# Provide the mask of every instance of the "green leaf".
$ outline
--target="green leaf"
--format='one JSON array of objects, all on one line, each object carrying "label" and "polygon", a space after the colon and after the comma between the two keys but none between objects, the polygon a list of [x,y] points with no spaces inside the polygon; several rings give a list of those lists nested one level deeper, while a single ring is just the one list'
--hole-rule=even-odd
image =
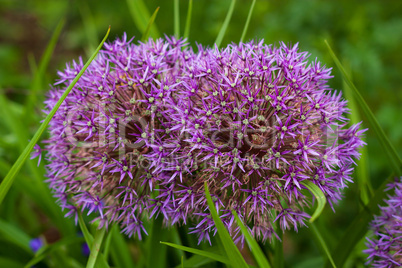
[{"label": "green leaf", "polygon": [[179,4],[179,0],[174,0],[174,34],[176,38],[179,38],[180,36],[180,13]]},{"label": "green leaf", "polygon": [[189,37],[190,29],[192,14],[192,10],[193,0],[189,0],[189,2],[187,14],[185,29],[184,34],[184,38],[188,38]]},{"label": "green leaf", "polygon": [[216,210],[211,197],[208,187],[207,182],[204,182],[205,191],[206,197],[210,212],[214,221],[218,234],[223,245],[230,262],[233,267],[249,267],[245,261],[240,252],[234,243],[227,230],[220,218]]},{"label": "green leaf", "polygon": [[145,42],[148,37],[152,26],[159,10],[159,8],[158,6],[149,20],[147,27],[144,32],[142,37],[141,40],[141,41]]},{"label": "green leaf", "polygon": [[199,255],[193,255],[193,256],[183,262],[183,264],[177,265],[176,268],[185,267],[193,268],[200,267],[205,267],[205,265],[214,261],[213,259],[209,258]]},{"label": "green leaf", "polygon": [[[147,25],[149,24],[150,18],[150,14],[143,0],[127,0],[127,4],[129,8],[129,10],[135,24],[139,31],[143,34],[146,32]],[[150,36],[155,39],[159,37],[160,35],[156,25],[152,25],[152,26],[149,32],[150,32]]]},{"label": "green leaf", "polygon": [[330,252],[325,242],[325,241],[321,235],[321,234],[317,228],[314,223],[310,223],[310,228],[316,237],[318,241],[319,242],[321,247],[324,251],[333,268],[336,268],[336,266],[334,262]]},{"label": "green leaf", "polygon": [[253,0],[253,1],[250,8],[246,22],[241,36],[240,42],[243,42],[244,39],[248,29],[249,23],[251,19],[252,14],[255,4],[256,0]]},{"label": "green leaf", "polygon": [[[188,247],[171,243],[165,242],[159,242],[161,243],[174,248],[182,250],[188,252],[198,255],[206,257],[211,259],[217,261],[227,264],[229,264],[233,263],[228,260],[228,258],[214,253],[206,251]],[[249,266],[244,266],[247,267]]]},{"label": "green leaf", "polygon": [[271,267],[260,247],[254,238],[252,237],[247,228],[243,223],[234,210],[232,210],[232,214],[233,214],[236,220],[237,224],[240,228],[242,233],[246,240],[246,241],[250,248],[250,250],[254,257],[259,267],[265,267],[269,268]]},{"label": "green leaf", "polygon": [[97,54],[103,45],[108,36],[110,31],[110,26],[104,38],[96,50],[70,85],[63,94],[62,96],[47,116],[31,140],[12,167],[2,182],[0,186],[0,204],[1,204],[14,181],[16,176],[24,163],[29,156],[35,144],[38,143],[39,139],[47,127],[50,121],[62,103],[74,86],[90,64]]},{"label": "green leaf", "polygon": [[219,48],[220,46],[227,29],[229,25],[230,20],[234,9],[236,0],[232,0],[227,14],[223,24],[217,37],[215,41],[216,46]]},{"label": "green leaf", "polygon": [[319,187],[312,182],[307,180],[305,180],[300,183],[303,185],[314,195],[317,201],[318,205],[315,211],[311,217],[309,221],[312,222],[314,222],[319,216],[322,212],[326,204],[326,198],[324,194]]},{"label": "green leaf", "polygon": [[100,228],[102,229],[98,229],[96,232],[92,246],[90,248],[90,255],[87,263],[86,268],[91,268],[95,267],[95,263],[97,262],[98,257],[102,244],[106,232],[106,228]]},{"label": "green leaf", "polygon": [[327,46],[331,56],[337,66],[340,70],[343,78],[354,94],[356,100],[360,106],[374,131],[383,147],[386,152],[389,159],[392,167],[397,176],[401,176],[402,174],[401,172],[402,162],[394,147],[393,147],[388,138],[385,134],[371,110],[363,98],[360,93],[350,79],[342,65],[331,48],[327,41],[325,40]]},{"label": "green leaf", "polygon": [[24,267],[23,264],[20,263],[13,259],[8,258],[0,256],[0,267],[15,268],[20,268]]},{"label": "green leaf", "polygon": [[[368,230],[369,222],[373,219],[373,215],[377,214],[379,211],[379,205],[383,200],[386,196],[388,194],[384,191],[388,183],[390,183],[392,179],[396,175],[392,174],[388,179],[384,181],[380,187],[376,190],[368,205],[358,214],[355,217],[353,221],[349,226],[345,233],[340,239],[336,247],[332,252],[333,260],[337,267],[344,267],[345,262],[350,254],[353,250],[357,243],[364,237]],[[330,263],[327,262],[326,267],[330,267]]]},{"label": "green leaf", "polygon": [[[60,35],[65,23],[65,19],[63,17],[60,21],[56,27],[46,48],[40,60],[39,65],[34,74],[33,82],[31,84],[31,88],[30,92],[27,97],[25,104],[25,112],[23,118],[31,118],[33,113],[32,112],[35,103],[37,103],[37,96],[39,95],[39,91],[42,89],[44,80],[45,73],[50,61],[52,55]],[[26,122],[28,120],[23,120]]]}]

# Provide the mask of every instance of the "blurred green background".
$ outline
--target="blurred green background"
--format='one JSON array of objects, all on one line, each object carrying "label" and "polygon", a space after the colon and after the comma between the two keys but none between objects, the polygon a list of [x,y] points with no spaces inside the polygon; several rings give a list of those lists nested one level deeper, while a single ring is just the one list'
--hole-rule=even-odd
[{"label": "blurred green background", "polygon": [[[126,1],[91,0],[87,1],[47,0],[0,0],[0,86],[4,94],[0,107],[0,168],[0,178],[4,178],[8,170],[37,128],[42,117],[41,111],[45,94],[56,77],[57,71],[63,69],[66,63],[81,56],[86,60],[111,25],[110,41],[126,32],[129,37],[142,37],[136,26]],[[317,58],[329,67],[335,66],[324,43],[325,38],[347,68],[355,83],[400,155],[402,146],[402,44],[402,1],[353,1],[349,0],[331,1],[309,0],[268,1],[258,0],[256,4],[245,41],[252,39],[264,39],[266,43],[276,44],[280,41],[287,43],[299,43],[300,49],[311,53],[311,60]],[[37,179],[31,191],[24,189],[24,184],[29,184],[32,177],[43,178],[44,167],[36,168],[36,162],[31,161],[22,171],[20,177],[6,198],[8,202],[0,206],[0,215],[3,221],[21,228],[30,237],[36,237],[47,232],[60,233],[48,213],[58,214],[57,210],[50,213],[44,209],[47,205],[34,198],[35,187],[40,187]],[[189,42],[194,47],[198,43],[208,46],[213,45],[231,1],[194,0]],[[328,207],[319,223],[327,229],[326,236],[329,246],[333,246],[359,208],[359,195],[355,185],[351,185],[345,192],[346,197],[336,209],[336,215]],[[311,238],[309,231],[304,228],[299,233],[289,232],[285,238],[285,256],[288,267],[314,267],[318,250]],[[366,134],[368,169],[369,177],[375,189],[391,172],[387,158],[373,132],[369,130]],[[66,21],[49,65],[34,97],[35,105],[26,105],[26,99],[31,94],[33,74],[56,26],[63,17]],[[238,0],[222,45],[239,41],[251,2],[244,0]],[[160,9],[155,22],[161,34],[173,35],[173,0],[162,1],[150,0],[145,2],[151,14],[159,5]],[[330,81],[331,88],[340,89],[344,87],[339,70],[335,67],[333,71],[334,78]],[[181,34],[184,30],[188,1],[180,0]],[[349,265],[363,265],[365,256],[357,253]],[[356,250],[361,250],[361,244]]]}]

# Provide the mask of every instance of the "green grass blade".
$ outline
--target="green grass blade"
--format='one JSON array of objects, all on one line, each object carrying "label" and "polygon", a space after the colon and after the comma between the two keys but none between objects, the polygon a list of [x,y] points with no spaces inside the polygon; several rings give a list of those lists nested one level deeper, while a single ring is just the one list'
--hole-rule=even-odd
[{"label": "green grass blade", "polygon": [[102,229],[98,229],[96,232],[92,246],[90,248],[90,255],[87,263],[86,268],[91,268],[95,267],[95,264],[98,258],[99,253],[105,236],[106,230],[106,228],[100,228]]},{"label": "green grass blade", "polygon": [[[393,173],[388,179],[384,181],[380,187],[376,190],[368,205],[358,214],[356,216],[344,234],[340,239],[336,247],[332,252],[333,260],[337,267],[344,267],[345,262],[350,254],[353,250],[357,243],[364,237],[368,230],[369,222],[373,219],[374,215],[379,212],[379,206],[387,194],[384,190],[385,190],[387,184],[390,183],[395,176]],[[330,263],[326,263],[326,267],[330,267]]]},{"label": "green grass blade", "polygon": [[334,262],[330,252],[326,244],[326,243],[321,234],[317,228],[314,223],[310,223],[310,228],[316,237],[318,241],[319,242],[321,247],[324,251],[326,255],[326,256],[331,264],[333,268],[336,268],[336,266]]},{"label": "green grass blade", "polygon": [[6,238],[7,238],[14,243],[26,251],[30,253],[31,252],[31,248],[29,247],[30,237],[24,232],[14,225],[0,219],[0,231],[1,237]]},{"label": "green grass blade", "polygon": [[113,234],[111,242],[111,255],[113,262],[114,263],[116,267],[135,267],[134,263],[129,250],[123,236],[119,231],[119,228],[116,224],[112,229],[111,231]]},{"label": "green grass blade", "polygon": [[227,14],[223,24],[215,41],[215,43],[217,46],[219,48],[222,42],[224,36],[229,25],[230,20],[234,9],[236,0],[232,0]]},{"label": "green grass blade", "polygon": [[179,0],[174,0],[174,34],[176,38],[179,38],[180,36],[180,15]]},{"label": "green grass blade", "polygon": [[318,205],[315,211],[311,217],[309,221],[312,223],[313,222],[317,219],[322,212],[326,204],[326,199],[324,194],[319,187],[312,182],[307,180],[303,181],[300,183],[305,186],[315,197],[317,201]]},{"label": "green grass blade", "polygon": [[43,79],[45,75],[46,70],[48,66],[52,55],[60,35],[65,23],[65,19],[63,17],[60,21],[56,27],[46,48],[41,58],[38,66],[34,75],[33,80],[31,84],[31,88],[26,100],[25,105],[25,109],[24,118],[31,118],[33,113],[32,112],[34,105],[35,104],[40,91],[43,86]]},{"label": "green grass blade", "polygon": [[159,242],[161,243],[174,248],[188,252],[198,255],[206,257],[219,262],[227,264],[231,264],[231,263],[228,259],[228,258],[217,254],[206,251],[188,247],[171,243],[165,242]]},{"label": "green grass blade", "polygon": [[[362,202],[366,205],[368,204],[371,197],[372,192],[372,188],[369,177],[368,164],[368,156],[367,145],[359,149],[361,154],[360,159],[356,160],[355,172],[358,185]],[[360,114],[358,110],[356,102],[351,89],[347,84],[345,80],[343,80],[343,91],[347,100],[348,100],[348,105],[351,111],[349,115],[351,125],[352,124],[356,124],[362,121],[360,117]],[[349,69],[347,72],[350,74]]]},{"label": "green grass blade", "polygon": [[[166,231],[162,229],[163,227],[163,218],[161,214],[158,218],[153,220],[152,223],[151,231],[148,238],[147,243],[147,250],[146,250],[148,254],[147,259],[147,267],[158,267],[162,268],[166,266],[166,247],[161,245],[160,242],[161,240],[165,240],[167,235]],[[154,252],[158,252],[158,258],[155,258]]]},{"label": "green grass blade", "polygon": [[176,268],[185,267],[193,268],[200,267],[206,267],[205,265],[214,261],[213,259],[209,258],[199,255],[194,255],[188,259],[183,261],[183,265],[177,265]]},{"label": "green grass blade", "polygon": [[189,0],[189,2],[187,14],[186,23],[184,33],[184,38],[188,38],[189,37],[191,22],[192,14],[192,10],[193,0]]},{"label": "green grass blade", "polygon": [[63,94],[55,106],[50,112],[35,134],[31,140],[12,167],[3,181],[0,185],[0,206],[7,193],[14,181],[16,176],[26,160],[29,156],[35,144],[38,143],[39,139],[47,127],[50,121],[62,103],[74,86],[85,71],[92,61],[94,59],[106,40],[108,36],[110,31],[110,26],[104,38],[96,50],[70,85]]},{"label": "green grass blade", "polygon": [[244,39],[248,29],[249,23],[251,19],[252,14],[255,4],[256,0],[253,0],[253,1],[250,8],[246,22],[241,36],[240,42],[243,42]]},{"label": "green grass blade", "polygon": [[149,36],[151,28],[153,24],[159,10],[159,8],[158,6],[149,20],[147,27],[145,30],[145,31],[141,39],[142,42],[146,41],[146,40]]},{"label": "green grass blade", "polygon": [[245,237],[246,241],[250,248],[250,250],[256,261],[259,266],[260,267],[264,267],[269,268],[271,267],[260,247],[256,241],[251,235],[246,227],[238,216],[236,212],[232,209],[232,214],[233,214],[236,220],[237,224],[240,228],[242,233]]},{"label": "green grass blade", "polygon": [[280,239],[275,239],[274,256],[274,267],[277,268],[281,268],[285,267],[284,261],[283,242],[283,232],[281,228],[280,229],[280,224],[279,219],[276,223],[276,232],[279,238]]},{"label": "green grass blade", "polygon": [[391,164],[393,169],[397,176],[401,176],[402,174],[401,172],[402,162],[394,147],[393,147],[388,138],[385,134],[371,110],[363,98],[360,93],[350,79],[342,65],[331,48],[327,41],[325,40],[327,46],[331,56],[337,66],[341,72],[343,78],[354,94],[356,100],[369,122],[386,152]]},{"label": "green grass blade", "polygon": [[[148,23],[150,19],[150,14],[143,0],[127,0],[127,4],[129,9],[129,11],[138,30],[143,34],[145,33]],[[155,39],[159,37],[160,35],[156,25],[152,25],[151,29],[150,30],[150,36]]]},{"label": "green grass blade", "polygon": [[218,234],[223,245],[230,262],[233,267],[248,267],[248,266],[232,239],[226,228],[220,218],[217,212],[211,197],[208,187],[207,182],[204,182],[205,192],[209,209],[217,229]]},{"label": "green grass blade", "polygon": [[93,243],[94,239],[92,235],[87,228],[85,223],[82,217],[82,214],[80,213],[78,213],[78,221],[81,231],[83,234],[85,240],[89,248]]}]

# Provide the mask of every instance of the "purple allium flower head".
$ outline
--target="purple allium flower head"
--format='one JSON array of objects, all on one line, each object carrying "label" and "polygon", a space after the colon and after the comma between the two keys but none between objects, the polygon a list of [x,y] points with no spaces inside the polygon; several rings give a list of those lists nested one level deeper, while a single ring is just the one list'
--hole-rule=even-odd
[{"label": "purple allium flower head", "polygon": [[[317,61],[307,63],[308,52],[299,52],[297,45],[288,48],[283,42],[277,47],[266,45],[261,41],[230,45],[223,49],[199,47],[199,52],[187,61],[182,71],[181,83],[171,97],[171,118],[174,123],[170,133],[159,150],[150,151],[147,155],[155,169],[153,173],[167,178],[160,186],[160,194],[154,202],[162,202],[166,221],[174,221],[180,217],[190,217],[198,223],[191,231],[199,234],[200,240],[209,240],[209,232],[215,233],[214,223],[207,216],[209,212],[204,193],[204,182],[207,181],[217,210],[222,214],[221,218],[233,237],[242,239],[235,224],[231,210],[235,210],[245,222],[252,223],[251,233],[265,240],[273,234],[273,223],[279,221],[282,230],[299,228],[309,216],[302,208],[311,203],[305,195],[303,181],[308,180],[316,184],[324,193],[331,206],[342,197],[340,191],[351,180],[350,175],[353,170],[354,159],[359,157],[358,148],[364,144],[360,137],[364,130],[359,130],[360,124],[347,128],[348,119],[343,115],[349,111],[341,94],[328,88],[327,81],[331,77],[330,70]],[[174,209],[166,213],[166,207]],[[176,211],[185,211],[181,215]]]},{"label": "purple allium flower head", "polygon": [[[48,182],[63,209],[71,216],[79,210],[97,214],[101,227],[114,223],[120,224],[122,231],[130,236],[135,235],[140,238],[145,231],[143,221],[153,217],[163,217],[165,225],[192,224],[191,233],[198,234],[200,242],[217,233],[205,199],[204,182],[208,183],[215,206],[233,237],[242,241],[231,210],[235,210],[244,221],[252,224],[251,233],[265,241],[274,234],[273,222],[278,221],[283,229],[297,229],[310,216],[302,209],[311,202],[305,195],[303,180],[309,180],[319,186],[332,206],[341,197],[340,190],[345,187],[353,170],[354,158],[359,158],[358,147],[363,145],[359,124],[347,128],[348,119],[343,116],[348,110],[340,93],[334,92],[327,86],[327,80],[331,78],[330,71],[317,61],[307,63],[308,52],[298,52],[297,45],[289,47],[282,43],[279,48],[255,42],[230,45],[223,49],[198,47],[199,51],[194,53],[182,39],[167,38],[135,45],[125,37],[106,45],[75,86],[50,123],[50,138],[47,142]],[[54,88],[49,94],[46,104],[48,112],[84,65],[81,60],[66,66]]]},{"label": "purple allium flower head", "polygon": [[375,217],[371,224],[371,228],[374,233],[367,241],[366,245],[368,249],[364,250],[365,253],[369,254],[367,263],[374,267],[381,267],[394,268],[402,266],[402,176],[393,183],[389,185],[388,190],[394,189],[394,194],[385,200],[387,206],[381,207],[381,215]]}]

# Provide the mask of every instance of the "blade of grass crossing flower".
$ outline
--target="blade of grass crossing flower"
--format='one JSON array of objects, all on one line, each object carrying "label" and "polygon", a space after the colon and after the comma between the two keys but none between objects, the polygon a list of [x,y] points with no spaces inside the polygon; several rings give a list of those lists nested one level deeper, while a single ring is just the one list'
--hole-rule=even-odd
[{"label": "blade of grass crossing flower", "polygon": [[219,48],[220,46],[227,29],[229,25],[230,20],[235,6],[235,0],[232,0],[227,14],[223,24],[215,41],[216,46]]},{"label": "blade of grass crossing flower", "polygon": [[[25,102],[25,108],[24,119],[32,119],[32,111],[37,99],[39,92],[42,88],[44,80],[45,72],[49,64],[52,55],[65,23],[65,19],[63,17],[60,21],[56,27],[46,48],[41,58],[38,66],[34,75],[33,82],[32,80],[30,91]],[[27,122],[26,120],[23,121]]]},{"label": "blade of grass crossing flower", "polygon": [[228,264],[228,265],[232,263],[233,262],[230,262],[228,258],[211,252],[206,251],[188,247],[167,242],[159,242],[162,244],[178,249],[188,252],[198,255],[203,256],[222,263]]},{"label": "blade of grass crossing flower", "polygon": [[117,225],[115,225],[111,230],[112,234],[113,233],[111,241],[111,255],[113,262],[114,263],[116,267],[136,267],[133,261],[129,250],[123,236],[119,231],[119,229]]},{"label": "blade of grass crossing flower", "polygon": [[49,123],[52,118],[62,103],[74,86],[78,80],[82,75],[95,57],[103,45],[106,40],[108,36],[110,31],[110,26],[104,38],[96,50],[70,85],[63,94],[62,96],[47,116],[31,140],[12,167],[3,181],[0,185],[0,206],[8,191],[12,185],[14,181],[16,176],[24,163],[29,156],[35,144],[38,143],[39,139],[45,130]]},{"label": "blade of grass crossing flower", "polygon": [[180,36],[180,15],[179,0],[174,0],[174,34],[176,38],[179,38]]},{"label": "blade of grass crossing flower", "polygon": [[[145,33],[148,23],[150,19],[150,14],[143,0],[127,0],[127,4],[129,9],[129,11],[138,30],[143,34]],[[152,25],[152,26],[150,30],[150,36],[155,39],[159,37],[160,35],[156,25]]]},{"label": "blade of grass crossing flower", "polygon": [[[375,192],[368,205],[357,214],[352,222],[346,231],[343,235],[339,240],[338,244],[332,252],[333,260],[337,267],[344,267],[345,262],[350,254],[353,250],[357,243],[364,237],[368,230],[369,222],[373,219],[374,215],[379,212],[379,206],[387,195],[385,191],[387,184],[390,183],[395,176],[395,174],[393,174],[387,178]],[[325,267],[330,267],[330,263],[328,261]]]},{"label": "blade of grass crossing flower", "polygon": [[[370,182],[368,168],[368,158],[367,145],[359,149],[361,154],[360,159],[356,160],[357,164],[355,168],[356,175],[361,198],[363,203],[367,205],[371,196],[373,190]],[[360,117],[360,114],[357,108],[356,102],[350,87],[347,84],[345,80],[343,80],[343,91],[347,100],[348,100],[348,105],[351,111],[349,115],[352,124],[356,124],[362,121]],[[347,74],[351,72],[347,68]]]},{"label": "blade of grass crossing flower", "polygon": [[311,217],[309,221],[312,222],[314,222],[319,216],[322,212],[326,204],[326,199],[324,194],[319,187],[312,182],[306,180],[301,182],[301,184],[305,186],[315,197],[317,201],[318,204],[316,209]]},{"label": "blade of grass crossing flower", "polygon": [[141,40],[142,41],[144,42],[149,37],[150,31],[156,17],[159,10],[159,8],[158,6],[149,20],[147,27],[144,32],[142,37]]},{"label": "blade of grass crossing flower", "polygon": [[189,2],[187,14],[186,23],[184,33],[184,38],[188,38],[189,37],[191,21],[192,14],[192,10],[193,0],[189,0]]},{"label": "blade of grass crossing flower", "polygon": [[86,268],[91,268],[95,267],[95,263],[97,262],[98,257],[104,238],[106,232],[106,228],[100,228],[102,229],[98,229],[96,232],[92,246],[90,248],[90,255],[87,263]]},{"label": "blade of grass crossing flower", "polygon": [[331,264],[333,268],[336,268],[336,266],[334,262],[330,252],[326,244],[324,239],[323,238],[317,227],[316,227],[314,223],[310,223],[310,231],[311,229],[320,244],[321,247],[326,255],[326,256]]},{"label": "blade of grass crossing flower", "polygon": [[380,142],[387,153],[391,164],[394,171],[398,176],[402,175],[402,171],[401,170],[402,166],[402,162],[398,154],[381,127],[378,122],[371,110],[363,98],[360,93],[350,79],[342,65],[331,48],[327,41],[325,40],[327,46],[331,56],[337,66],[341,72],[343,78],[354,94],[357,102],[370,123],[370,124],[377,136]]},{"label": "blade of grass crossing flower", "polygon": [[253,1],[250,8],[246,22],[241,36],[240,42],[243,42],[244,39],[248,29],[249,23],[251,19],[252,14],[255,4],[256,0],[253,0]]},{"label": "blade of grass crossing flower", "polygon": [[260,247],[254,238],[252,237],[247,228],[243,223],[237,214],[234,210],[232,210],[232,214],[233,214],[236,220],[237,224],[240,228],[242,233],[246,240],[246,241],[250,248],[250,250],[256,261],[259,266],[259,267],[263,267],[270,268],[271,267]]},{"label": "blade of grass crossing flower", "polygon": [[234,243],[227,230],[220,218],[216,210],[211,197],[208,187],[207,182],[204,182],[205,192],[208,205],[210,212],[215,224],[220,239],[223,245],[230,262],[233,267],[249,267],[245,261],[240,252]]}]

